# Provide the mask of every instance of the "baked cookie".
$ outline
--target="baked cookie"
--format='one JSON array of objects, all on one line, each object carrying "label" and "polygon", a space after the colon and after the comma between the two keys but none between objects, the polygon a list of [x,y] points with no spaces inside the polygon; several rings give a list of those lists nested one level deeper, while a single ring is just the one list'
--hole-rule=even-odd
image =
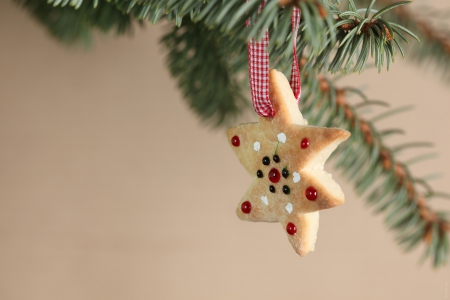
[{"label": "baked cookie", "polygon": [[272,69],[269,74],[269,89],[270,99],[275,113],[275,117],[260,117],[259,122],[243,124],[230,128],[227,132],[228,141],[241,163],[254,179],[238,206],[237,215],[241,220],[272,222],[280,222],[288,238],[296,252],[302,257],[314,249],[319,223],[319,210],[333,207],[344,203],[344,195],[340,187],[324,169],[325,161],[338,145],[350,136],[350,132],[336,128],[328,128],[309,126],[299,110],[290,86],[284,74]]}]

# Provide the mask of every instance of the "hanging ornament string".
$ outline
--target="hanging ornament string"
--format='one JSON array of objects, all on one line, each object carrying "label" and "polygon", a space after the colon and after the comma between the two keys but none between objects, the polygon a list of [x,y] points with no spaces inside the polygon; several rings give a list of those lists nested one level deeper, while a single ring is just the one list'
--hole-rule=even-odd
[{"label": "hanging ornament string", "polygon": [[[261,117],[273,117],[275,113],[269,98],[269,56],[268,52],[269,38],[269,32],[266,28],[263,38],[259,41],[252,39],[248,41],[248,58],[249,78],[252,97],[252,102],[255,110]],[[293,36],[293,61],[291,73],[290,84],[297,102],[299,101],[301,90],[300,73],[297,58],[296,43],[300,20],[300,12],[298,8],[294,6],[291,20]],[[259,14],[268,0],[264,0],[259,7],[258,12]],[[246,22],[247,28],[250,24],[250,18]]]},{"label": "hanging ornament string", "polygon": [[[252,101],[255,110],[261,117],[267,117],[274,116],[274,112],[269,97],[269,57],[268,53],[269,35],[268,29],[266,29],[263,38],[259,41],[252,38],[248,43],[248,63],[250,87],[251,87]],[[266,2],[264,0],[258,8],[258,13],[260,13]],[[246,22],[247,28],[250,24],[250,18]]]},{"label": "hanging ornament string", "polygon": [[300,71],[297,56],[297,34],[299,29],[300,21],[300,12],[299,8],[295,7],[293,9],[291,22],[292,26],[293,42],[293,59],[291,72],[290,79],[290,85],[293,91],[295,98],[298,104],[300,98],[301,92],[301,82]]}]

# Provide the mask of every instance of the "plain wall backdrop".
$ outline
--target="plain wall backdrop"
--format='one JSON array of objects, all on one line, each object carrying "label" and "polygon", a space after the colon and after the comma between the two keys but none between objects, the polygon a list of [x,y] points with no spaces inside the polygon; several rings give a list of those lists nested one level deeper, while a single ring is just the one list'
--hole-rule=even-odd
[{"label": "plain wall backdrop", "polygon": [[[406,255],[394,241],[394,233],[387,230],[382,215],[374,216],[364,199],[354,193],[350,184],[328,163],[326,167],[346,193],[346,204],[321,213],[316,251],[302,258],[296,255],[279,224],[242,222],[235,216],[235,209],[251,181],[228,145],[224,129],[214,131],[200,123],[187,106],[164,65],[164,51],[157,41],[164,31],[164,25],[137,27],[131,37],[97,36],[95,46],[89,50],[61,45],[24,11],[9,1],[1,1],[0,6],[0,300],[33,300],[248,299],[449,299],[450,266],[434,271],[428,261],[421,267],[417,262],[422,254],[422,247]],[[449,182],[450,174],[449,138],[450,88],[431,67],[428,71],[399,57],[390,72],[369,70],[362,75],[352,75],[339,84],[362,87],[371,98],[389,101],[395,107],[413,103],[415,110],[379,122],[378,128],[403,128],[408,134],[389,139],[390,146],[407,141],[433,141],[434,149],[405,151],[400,158],[405,159],[420,152],[433,151],[440,153],[439,158],[415,165],[412,170],[418,176],[439,172],[444,175],[431,183],[438,190],[450,192]],[[450,210],[449,200],[432,200],[433,207]],[[243,120],[256,119],[250,111]],[[438,5],[445,6],[447,1],[434,1]]]}]

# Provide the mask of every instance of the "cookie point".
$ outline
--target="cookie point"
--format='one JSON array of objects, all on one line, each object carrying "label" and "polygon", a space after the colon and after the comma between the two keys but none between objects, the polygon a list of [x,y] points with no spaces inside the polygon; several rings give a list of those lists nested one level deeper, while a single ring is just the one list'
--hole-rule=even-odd
[{"label": "cookie point", "polygon": [[[297,104],[297,100],[295,98],[291,88],[289,82],[283,73],[273,69],[269,73],[269,98],[272,104],[274,112],[276,112],[273,119],[275,123],[282,124],[289,124],[306,125]],[[280,137],[282,143],[286,142],[284,139],[285,135],[283,133]]]}]

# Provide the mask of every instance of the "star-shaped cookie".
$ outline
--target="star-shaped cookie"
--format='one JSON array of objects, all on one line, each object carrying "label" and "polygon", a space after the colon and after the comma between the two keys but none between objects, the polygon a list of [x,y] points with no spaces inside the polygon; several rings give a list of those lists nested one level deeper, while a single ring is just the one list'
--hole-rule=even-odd
[{"label": "star-shaped cookie", "polygon": [[328,128],[308,126],[306,120],[302,117],[291,89],[286,78],[282,73],[272,69],[269,74],[269,95],[275,113],[275,117],[260,117],[258,123],[241,124],[228,130],[227,135],[230,145],[235,152],[241,163],[254,179],[241,201],[237,209],[237,215],[241,220],[272,222],[280,222],[288,238],[296,252],[301,256],[313,251],[317,235],[319,218],[319,210],[333,207],[344,203],[344,195],[340,187],[324,169],[325,161],[338,145],[350,136],[350,132],[336,128]]}]

